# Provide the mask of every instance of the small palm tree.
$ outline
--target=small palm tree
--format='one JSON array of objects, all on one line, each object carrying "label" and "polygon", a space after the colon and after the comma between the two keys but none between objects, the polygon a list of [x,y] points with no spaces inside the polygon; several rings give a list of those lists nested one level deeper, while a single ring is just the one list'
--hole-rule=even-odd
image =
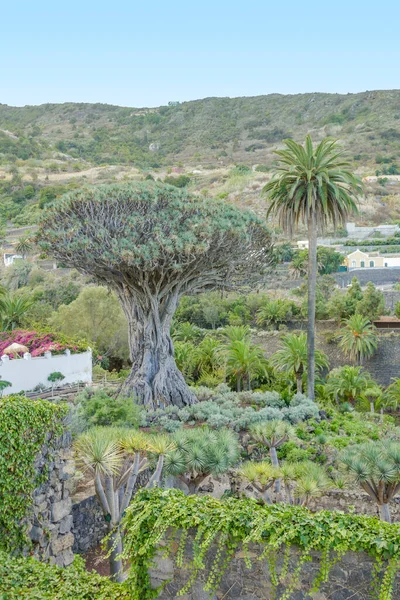
[{"label": "small palm tree", "polygon": [[149,480],[146,487],[151,487],[159,483],[163,469],[165,456],[175,448],[173,441],[167,436],[146,436],[140,432],[115,428],[93,428],[78,438],[75,444],[75,451],[77,458],[77,463],[83,472],[89,472],[92,476],[94,481],[96,494],[108,525],[109,535],[110,569],[112,577],[117,581],[123,581],[123,568],[120,556],[122,549],[121,533],[119,527],[121,519],[131,500],[138,474],[150,466],[149,456],[157,455],[158,459],[152,475]]},{"label": "small palm tree", "polygon": [[175,361],[179,370],[180,370],[184,377],[187,382],[192,381],[194,372],[196,365],[196,348],[192,342],[181,342],[177,341],[174,345],[174,351]]},{"label": "small palm tree", "polygon": [[337,401],[342,402],[347,402],[354,404],[359,397],[366,392],[367,389],[371,388],[373,383],[368,372],[363,371],[361,367],[357,367],[346,365],[332,370],[328,376],[326,386],[326,390],[329,395]]},{"label": "small palm tree", "polygon": [[265,374],[268,363],[261,348],[246,340],[239,340],[232,342],[223,349],[222,353],[225,358],[227,375],[235,377],[237,390],[239,393],[246,384],[248,390],[251,390],[251,381],[258,375]]},{"label": "small palm tree", "polygon": [[232,431],[225,429],[214,431],[199,428],[190,430],[185,430],[175,433],[174,440],[177,449],[166,456],[165,468],[167,473],[177,477],[188,487],[189,493],[196,493],[201,484],[207,476],[223,474],[236,463],[239,457],[239,449],[237,437]]},{"label": "small palm tree", "polygon": [[[295,438],[295,433],[293,427],[288,424],[287,422],[279,420],[272,420],[266,422],[253,425],[250,429],[250,436],[258,443],[263,446],[268,448],[270,455],[273,467],[279,469],[279,463],[277,455],[277,449],[284,443],[291,439]],[[275,491],[280,493],[280,479],[278,478],[276,482]]]},{"label": "small palm tree", "polygon": [[227,342],[245,341],[249,341],[251,337],[250,327],[246,325],[242,325],[234,326],[236,325],[225,326],[222,332],[223,337]]},{"label": "small palm tree", "polygon": [[241,466],[237,473],[239,477],[244,479],[253,485],[253,486],[262,496],[265,503],[270,504],[272,503],[268,491],[273,485],[276,480],[278,480],[281,475],[280,470],[273,466],[267,462],[261,462],[257,463],[249,461]]},{"label": "small palm tree", "polygon": [[375,353],[378,343],[377,336],[375,328],[368,319],[359,314],[355,314],[347,319],[342,330],[337,335],[339,342],[339,346],[348,358],[361,365],[364,358],[369,358]]},{"label": "small palm tree", "polygon": [[35,301],[27,297],[11,295],[12,294],[7,294],[0,297],[0,319],[2,322],[2,326],[4,330],[9,331],[21,326],[23,318]]},{"label": "small palm tree", "polygon": [[307,391],[309,397],[314,400],[314,390],[315,362],[314,358],[315,344],[315,319],[317,260],[317,229],[324,229],[329,222],[335,226],[344,225],[351,213],[357,212],[354,197],[361,193],[361,181],[350,172],[350,164],[342,158],[334,140],[324,139],[315,149],[308,134],[304,147],[291,140],[285,140],[286,149],[275,152],[280,157],[280,167],[263,189],[270,201],[267,216],[274,215],[278,220],[280,226],[290,234],[301,224],[307,226],[309,243],[308,262],[308,328]]},{"label": "small palm tree", "polygon": [[219,370],[223,361],[221,355],[221,343],[215,338],[210,336],[206,336],[197,347],[196,352],[196,357],[197,369],[201,372],[213,372]]},{"label": "small palm tree", "polygon": [[400,490],[400,442],[387,441],[389,442],[371,442],[346,448],[340,457],[341,462],[347,471],[352,475],[354,479],[362,488],[376,503],[379,509],[381,520],[391,523],[390,507],[390,503]]},{"label": "small palm tree", "polygon": [[388,386],[383,395],[383,398],[385,405],[393,410],[397,411],[400,405],[400,378],[393,378],[393,382]]},{"label": "small palm tree", "polygon": [[194,325],[189,322],[185,322],[181,323],[175,324],[172,334],[174,341],[185,342],[192,342],[197,340],[201,335],[201,329],[195,325]]},{"label": "small palm tree", "polygon": [[375,408],[379,408],[382,404],[382,390],[375,382],[371,381],[371,382],[364,391],[360,394],[360,405],[362,409],[368,407],[372,416],[375,412]]},{"label": "small palm tree", "polygon": [[293,504],[304,506],[307,506],[311,499],[321,497],[326,491],[332,487],[332,482],[328,477],[323,467],[311,462],[306,461],[295,466],[295,480],[294,489],[292,493],[293,499]]},{"label": "small palm tree", "polygon": [[[295,377],[297,387],[297,391],[301,393],[303,390],[303,373],[306,371],[308,362],[307,341],[307,335],[303,332],[299,334],[291,333],[284,336],[281,340],[281,348],[270,359],[272,364],[280,370],[286,372]],[[328,361],[326,355],[317,349],[314,354],[314,362],[316,370],[321,370],[328,367]]]},{"label": "small palm tree", "polygon": [[31,252],[33,248],[33,244],[31,238],[27,237],[21,237],[18,241],[15,246],[15,249],[16,253],[22,255],[23,259],[25,259],[27,255]]},{"label": "small palm tree", "polygon": [[271,300],[261,306],[257,313],[257,317],[256,321],[259,326],[271,325],[277,328],[279,324],[284,323],[292,317],[293,313],[293,303],[289,301],[281,299],[274,300]]},{"label": "small palm tree", "polygon": [[61,372],[53,372],[48,376],[47,380],[51,383],[52,387],[52,395],[54,398],[54,387],[66,378],[65,377]]}]

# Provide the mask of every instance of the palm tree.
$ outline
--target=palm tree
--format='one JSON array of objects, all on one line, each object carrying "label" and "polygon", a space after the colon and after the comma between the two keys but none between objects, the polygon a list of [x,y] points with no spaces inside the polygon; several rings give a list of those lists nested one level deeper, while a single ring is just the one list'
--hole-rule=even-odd
[{"label": "palm tree", "polygon": [[[273,420],[256,424],[251,427],[249,432],[251,437],[257,442],[263,446],[268,448],[270,455],[272,464],[277,470],[279,467],[279,463],[277,455],[277,450],[282,444],[295,437],[294,429],[287,422],[279,420]],[[277,478],[275,488],[276,492],[280,492],[280,479]]]},{"label": "palm tree", "polygon": [[[281,347],[270,359],[272,364],[282,371],[284,371],[295,377],[297,387],[297,391],[301,393],[303,390],[303,373],[306,371],[308,362],[307,339],[307,335],[303,332],[299,334],[291,333],[284,336],[281,340]],[[318,350],[314,350],[314,364],[316,370],[321,370],[328,367],[328,361],[326,355]]]},{"label": "palm tree", "polygon": [[171,438],[165,435],[147,436],[140,432],[115,428],[93,428],[78,438],[74,445],[78,464],[84,472],[89,472],[93,478],[96,494],[108,526],[109,535],[108,544],[110,555],[110,569],[112,577],[117,581],[123,581],[123,567],[120,555],[122,551],[121,532],[119,528],[122,517],[131,500],[138,475],[143,471],[151,466],[149,456],[158,456],[157,461],[146,487],[157,485],[160,481],[166,455],[175,449],[175,445]]},{"label": "palm tree", "polygon": [[246,325],[240,325],[236,326],[234,325],[230,325],[223,328],[222,332],[224,339],[230,342],[243,341],[249,341],[251,336],[250,327]]},{"label": "palm tree", "polygon": [[8,294],[0,297],[0,320],[2,323],[3,330],[13,330],[16,328],[21,326],[23,318],[34,302],[33,300],[27,297]]},{"label": "palm tree", "polygon": [[184,322],[175,324],[173,329],[172,336],[174,341],[185,342],[191,342],[195,341],[200,337],[202,333],[200,328],[194,325],[189,322]]},{"label": "palm tree", "polygon": [[177,477],[188,487],[189,493],[194,494],[208,475],[220,475],[224,473],[236,463],[239,457],[239,449],[237,437],[231,430],[223,429],[216,431],[196,428],[177,432],[174,437],[174,442],[176,446],[176,450],[169,453],[165,462],[166,473]]},{"label": "palm tree", "polygon": [[378,345],[378,340],[375,328],[368,319],[359,314],[355,314],[346,320],[343,328],[337,335],[339,342],[339,346],[348,358],[361,365],[364,358],[370,358],[375,352]]},{"label": "palm tree", "polygon": [[393,378],[393,382],[388,386],[384,393],[383,398],[385,405],[393,410],[397,411],[400,405],[400,378]]},{"label": "palm tree", "polygon": [[381,520],[391,523],[390,509],[389,505],[392,500],[400,491],[400,442],[388,441],[386,442],[370,442],[349,447],[343,452],[340,458],[341,462],[349,473],[353,476],[355,480],[370,497],[375,501],[379,509]]},{"label": "palm tree", "polygon": [[326,386],[326,390],[336,401],[353,403],[368,389],[372,387],[373,383],[368,372],[363,371],[361,367],[356,367],[347,365],[332,370],[328,376]]},{"label": "palm tree", "polygon": [[288,300],[280,299],[273,299],[262,305],[257,312],[257,316],[256,321],[259,326],[272,325],[276,328],[278,328],[279,324],[286,322],[292,317],[293,313],[294,304]]},{"label": "palm tree", "polygon": [[280,166],[277,172],[263,189],[270,200],[267,216],[274,215],[278,220],[280,226],[290,234],[301,224],[307,226],[309,243],[308,262],[308,335],[307,390],[309,398],[314,399],[315,366],[315,315],[317,264],[317,228],[324,229],[329,222],[335,227],[345,224],[350,214],[357,212],[354,197],[361,192],[361,182],[349,170],[350,164],[342,158],[342,154],[337,150],[336,141],[326,138],[315,148],[308,134],[304,147],[291,140],[285,140],[286,149],[275,152],[280,158]]},{"label": "palm tree", "polygon": [[253,344],[249,341],[245,340],[239,340],[232,342],[223,349],[222,353],[225,357],[227,374],[236,378],[236,382],[237,392],[241,391],[243,385],[247,384],[247,389],[251,391],[251,381],[255,376],[264,374],[266,370],[267,364],[263,351],[259,346]]}]

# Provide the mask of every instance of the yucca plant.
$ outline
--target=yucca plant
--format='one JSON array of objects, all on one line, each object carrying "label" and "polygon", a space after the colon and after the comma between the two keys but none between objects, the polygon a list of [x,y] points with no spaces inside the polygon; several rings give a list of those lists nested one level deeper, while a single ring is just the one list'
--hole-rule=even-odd
[{"label": "yucca plant", "polygon": [[317,498],[323,495],[326,491],[332,487],[332,482],[327,475],[323,467],[308,461],[295,466],[295,482],[293,494],[293,504],[297,504],[303,506],[307,506],[311,498]]},{"label": "yucca plant", "polygon": [[364,359],[373,356],[378,346],[378,341],[375,327],[371,323],[368,319],[359,314],[355,314],[346,320],[343,327],[336,336],[339,341],[339,346],[347,357],[361,365]]},{"label": "yucca plant", "polygon": [[[295,432],[292,426],[287,423],[287,422],[279,420],[273,420],[253,425],[250,429],[250,436],[259,444],[267,448],[268,448],[272,464],[275,468],[279,468],[279,463],[277,455],[277,450],[282,444],[295,437]],[[280,491],[280,479],[277,478],[275,486],[275,490],[278,494]]]},{"label": "yucca plant", "polygon": [[262,496],[264,503],[271,504],[271,500],[268,491],[273,485],[276,480],[281,476],[280,470],[273,466],[268,462],[257,462],[248,461],[241,466],[241,467],[237,472],[240,478],[244,479],[250,483]]},{"label": "yucca plant", "polygon": [[381,520],[391,523],[390,503],[400,490],[400,443],[392,441],[384,442],[371,442],[346,448],[340,456],[340,461],[346,470],[378,506]]},{"label": "yucca plant", "polygon": [[176,476],[188,487],[189,493],[195,493],[208,475],[220,475],[224,473],[236,463],[239,457],[239,449],[237,437],[231,430],[223,429],[217,431],[197,428],[190,430],[183,430],[176,433],[173,439],[177,449],[167,454],[165,462],[165,473]]},{"label": "yucca plant", "polygon": [[146,487],[150,487],[158,484],[161,478],[165,456],[175,448],[173,441],[166,435],[148,436],[138,431],[116,428],[93,428],[78,438],[74,445],[78,465],[81,471],[90,473],[93,478],[97,497],[108,525],[109,535],[108,545],[109,549],[110,572],[115,581],[123,581],[123,569],[122,562],[119,557],[122,551],[122,541],[119,526],[122,517],[131,500],[133,492],[139,473],[151,466],[149,457],[157,455],[157,461],[153,473],[148,482]]}]

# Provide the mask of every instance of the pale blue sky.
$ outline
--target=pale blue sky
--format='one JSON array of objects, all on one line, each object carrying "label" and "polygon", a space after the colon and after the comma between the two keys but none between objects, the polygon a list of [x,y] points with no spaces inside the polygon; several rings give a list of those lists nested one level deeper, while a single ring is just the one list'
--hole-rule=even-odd
[{"label": "pale blue sky", "polygon": [[152,2],[87,0],[75,1],[21,0],[14,2],[3,0],[1,11],[0,54],[0,103],[19,105],[69,101],[99,102],[129,106],[158,106],[172,100],[184,101],[213,96],[246,96],[272,93],[335,92],[339,93],[400,88],[400,4],[398,0],[375,2],[355,0],[222,1],[158,0]]}]

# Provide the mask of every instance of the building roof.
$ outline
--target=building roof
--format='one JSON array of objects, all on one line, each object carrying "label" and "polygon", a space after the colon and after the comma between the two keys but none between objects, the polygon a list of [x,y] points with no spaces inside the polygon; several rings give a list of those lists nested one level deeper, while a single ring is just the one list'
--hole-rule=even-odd
[{"label": "building roof", "polygon": [[376,319],[372,322],[377,323],[400,323],[400,319],[394,316],[382,316],[378,319]]}]

